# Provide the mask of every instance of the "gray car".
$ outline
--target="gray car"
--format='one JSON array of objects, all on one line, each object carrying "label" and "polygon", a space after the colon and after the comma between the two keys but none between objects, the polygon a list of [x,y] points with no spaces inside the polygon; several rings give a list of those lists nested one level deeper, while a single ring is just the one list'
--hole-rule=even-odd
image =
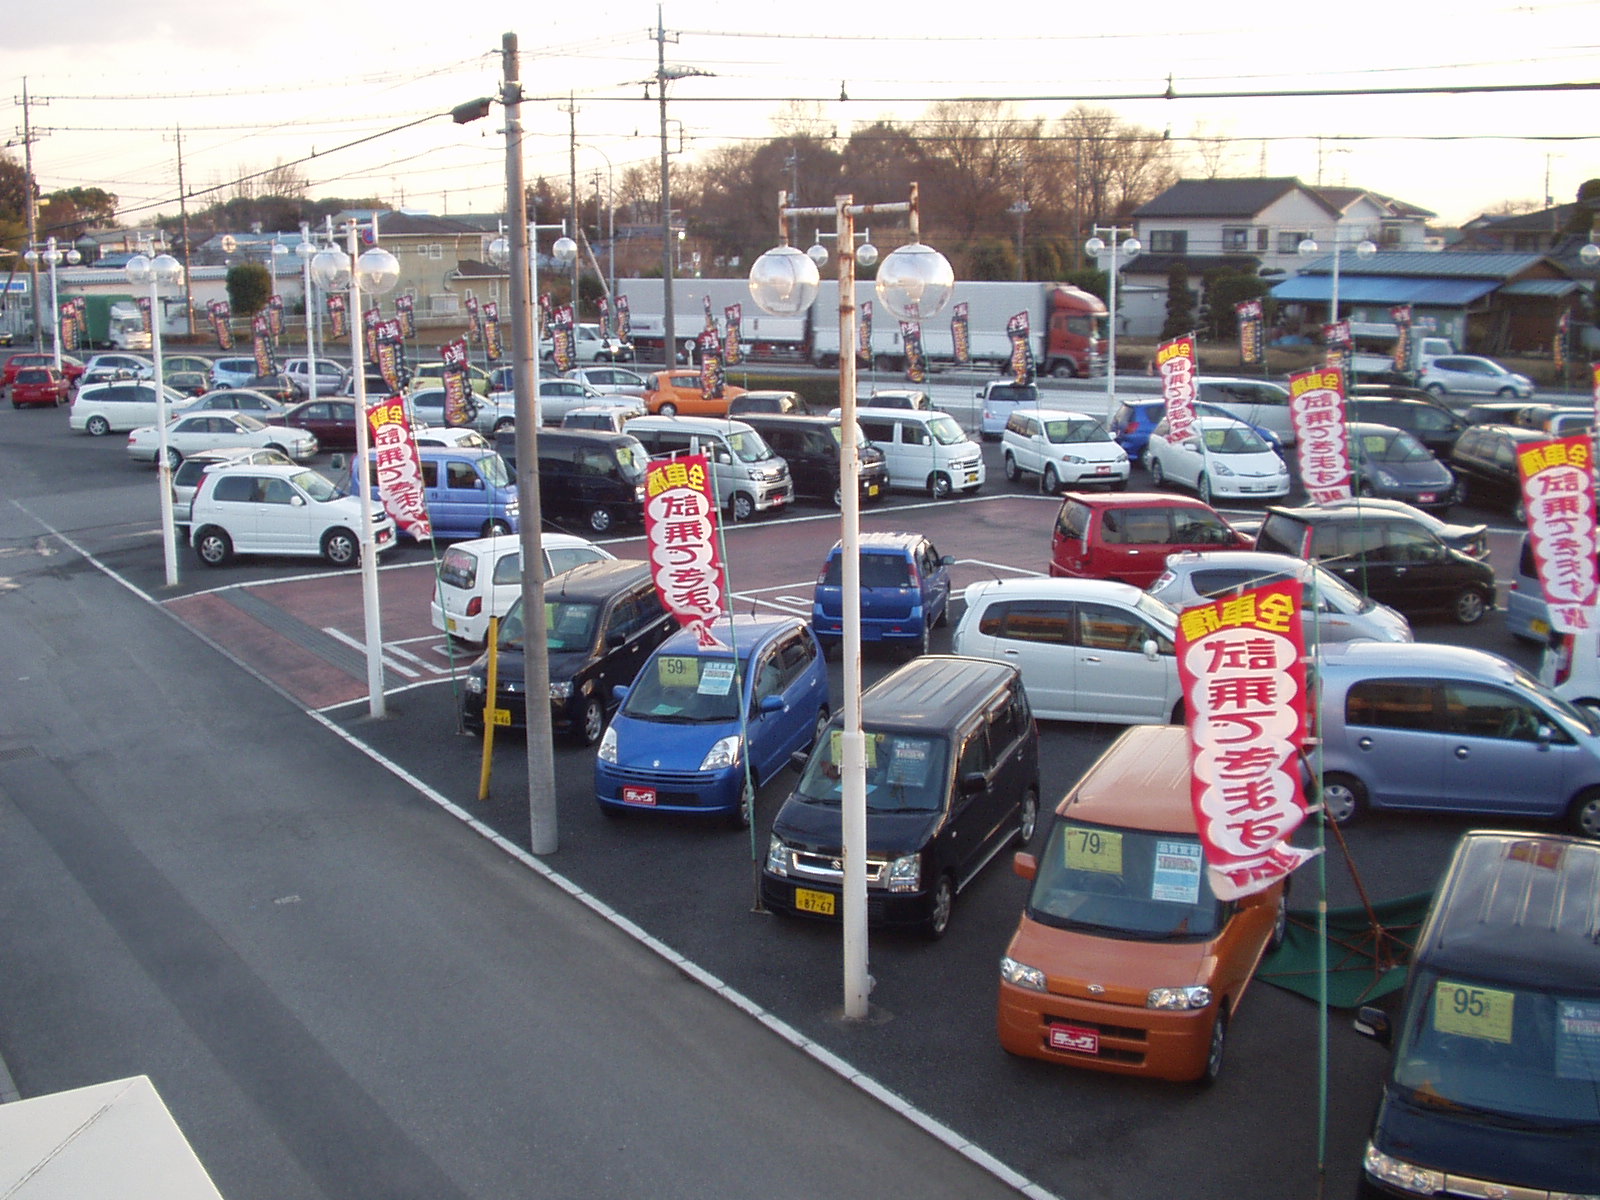
[{"label": "gray car", "polygon": [[1421,372],[1419,384],[1434,397],[1463,394],[1487,394],[1509,399],[1530,399],[1534,392],[1534,384],[1528,377],[1511,371],[1491,359],[1469,355],[1453,355],[1434,358]]},{"label": "gray car", "polygon": [[1481,650],[1435,644],[1346,643],[1324,649],[1318,668],[1321,690],[1320,723],[1325,808],[1329,819],[1342,824],[1368,808],[1499,816],[1517,819],[1566,819],[1579,833],[1600,838],[1600,714],[1574,706],[1507,661]]},{"label": "gray car", "polygon": [[1304,587],[1304,634],[1307,645],[1355,641],[1410,642],[1414,638],[1408,620],[1396,610],[1365,597],[1328,570],[1287,555],[1252,551],[1223,551],[1203,553],[1188,551],[1169,555],[1165,572],[1146,591],[1179,611],[1246,589],[1298,579]]}]

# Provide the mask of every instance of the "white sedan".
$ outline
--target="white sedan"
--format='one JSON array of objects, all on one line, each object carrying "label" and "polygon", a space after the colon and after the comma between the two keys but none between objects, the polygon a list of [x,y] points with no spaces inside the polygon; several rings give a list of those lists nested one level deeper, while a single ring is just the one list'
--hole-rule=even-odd
[{"label": "white sedan", "polygon": [[1180,442],[1171,441],[1168,421],[1164,418],[1151,433],[1144,460],[1153,483],[1159,487],[1168,481],[1195,490],[1203,502],[1210,504],[1214,498],[1253,499],[1275,499],[1288,495],[1290,484],[1287,466],[1250,425],[1225,416],[1204,416],[1197,418],[1188,436]]},{"label": "white sedan", "polygon": [[[186,455],[200,451],[230,448],[273,448],[296,461],[307,461],[318,453],[319,445],[315,435],[304,430],[265,423],[244,412],[207,411],[177,417],[167,426],[168,464],[175,469]],[[134,429],[129,436],[127,451],[132,461],[156,463],[158,457],[160,432],[155,425]]]}]

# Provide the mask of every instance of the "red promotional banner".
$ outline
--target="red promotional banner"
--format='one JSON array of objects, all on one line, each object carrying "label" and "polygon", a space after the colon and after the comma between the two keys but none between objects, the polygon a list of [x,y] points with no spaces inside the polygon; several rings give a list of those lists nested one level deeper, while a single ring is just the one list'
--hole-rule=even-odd
[{"label": "red promotional banner", "polygon": [[374,481],[384,508],[395,521],[400,530],[420,542],[431,537],[431,524],[427,508],[420,458],[404,403],[396,397],[367,404],[366,415],[373,454]]},{"label": "red promotional banner", "polygon": [[233,348],[231,324],[231,309],[227,300],[209,302],[208,309],[211,321],[220,349],[227,351]]},{"label": "red promotional banner", "polygon": [[914,383],[922,383],[926,381],[926,365],[919,322],[901,321],[900,325],[905,361],[905,373],[908,381]]},{"label": "red promotional banner", "polygon": [[961,302],[954,305],[951,325],[952,347],[952,363],[957,366],[965,366],[971,362],[970,343],[970,331],[969,302]]},{"label": "red promotional banner", "polygon": [[723,341],[723,360],[725,365],[736,365],[742,362],[742,348],[740,339],[742,323],[742,304],[735,303],[726,307],[724,311],[725,327],[725,335]]},{"label": "red promotional banner", "polygon": [[469,318],[468,337],[469,343],[482,344],[483,330],[478,301],[475,296],[469,295],[465,299],[465,305]]},{"label": "red promotional banner", "polygon": [[1292,374],[1289,378],[1291,424],[1295,432],[1302,484],[1313,504],[1326,505],[1352,497],[1352,467],[1346,422],[1343,373],[1335,367]]},{"label": "red promotional banner", "polygon": [[338,295],[329,295],[326,301],[333,337],[337,339],[345,335],[347,327],[347,302],[344,296]]},{"label": "red promotional banner", "polygon": [[446,426],[459,427],[471,424],[476,411],[467,376],[468,354],[467,344],[464,338],[458,338],[440,348],[442,367],[442,380],[445,392],[444,411]]},{"label": "red promotional banner", "polygon": [[257,313],[252,320],[253,356],[257,375],[264,376],[276,373],[272,347],[270,342],[269,323],[265,313]]},{"label": "red promotional banner", "polygon": [[1235,308],[1242,365],[1259,365],[1264,362],[1263,323],[1263,309],[1260,299],[1236,303]]},{"label": "red promotional banner", "polygon": [[1315,853],[1288,845],[1288,840],[1307,814],[1298,760],[1305,736],[1307,698],[1299,583],[1278,583],[1186,609],[1179,618],[1176,647],[1191,749],[1191,796],[1213,890],[1221,900],[1235,899],[1270,887]]},{"label": "red promotional banner", "polygon": [[1594,627],[1593,607],[1600,595],[1600,577],[1596,563],[1596,503],[1593,437],[1587,433],[1565,438],[1521,445],[1517,456],[1530,543],[1541,585],[1548,605],[1550,624],[1554,630],[1570,633]]},{"label": "red promotional banner", "polygon": [[1595,427],[1600,432],[1600,362],[1591,363],[1591,375],[1593,402],[1596,420]]},{"label": "red promotional banner", "polygon": [[402,390],[400,374],[400,363],[403,340],[402,326],[398,318],[379,321],[376,332],[378,368],[391,394],[399,394]]},{"label": "red promotional banner", "polygon": [[861,303],[857,332],[857,343],[856,350],[858,364],[869,365],[873,362],[872,344],[873,302],[869,300]]},{"label": "red promotional banner", "polygon": [[706,399],[719,399],[725,394],[725,377],[721,356],[720,341],[714,327],[700,332],[697,336],[697,348],[700,358],[701,396]]},{"label": "red promotional banner", "polygon": [[1031,345],[1030,319],[1028,311],[1022,311],[1007,319],[1007,333],[1011,343],[1010,365],[1015,383],[1024,387],[1034,382],[1035,375],[1035,363]]},{"label": "red promotional banner", "polygon": [[618,294],[616,304],[619,339],[624,342],[631,341],[632,336],[631,323],[631,312],[627,296]]},{"label": "red promotional banner", "polygon": [[1195,420],[1194,403],[1197,393],[1195,378],[1197,371],[1195,341],[1191,334],[1159,344],[1157,349],[1155,363],[1162,385],[1162,391],[1169,427],[1168,440],[1173,443],[1181,442],[1190,435]]},{"label": "red promotional banner", "polygon": [[726,608],[726,579],[716,544],[717,507],[707,459],[704,455],[687,455],[651,463],[646,472],[644,520],[653,581],[664,607],[684,626],[694,629],[700,646],[711,647],[721,645],[710,627]]},{"label": "red promotional banner", "polygon": [[500,359],[503,355],[500,324],[498,313],[498,303],[490,301],[481,306],[484,325],[484,342],[486,358],[491,362]]},{"label": "red promotional banner", "polygon": [[708,293],[703,298],[704,322],[704,330],[710,332],[716,333],[716,323],[714,318],[711,298]]},{"label": "red promotional banner", "polygon": [[382,320],[380,308],[375,304],[363,314],[365,352],[368,361],[376,361],[378,356],[378,328]]},{"label": "red promotional banner", "polygon": [[598,310],[600,333],[602,339],[608,339],[612,336],[611,307],[609,299],[606,295],[601,295],[596,301]]}]

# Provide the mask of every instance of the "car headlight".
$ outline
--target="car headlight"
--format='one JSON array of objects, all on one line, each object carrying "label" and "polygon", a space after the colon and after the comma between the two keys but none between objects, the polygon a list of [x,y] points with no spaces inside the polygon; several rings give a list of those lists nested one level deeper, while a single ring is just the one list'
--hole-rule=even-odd
[{"label": "car headlight", "polygon": [[1390,473],[1384,470],[1377,471],[1377,478],[1382,486],[1392,488],[1398,486],[1398,480]]},{"label": "car headlight", "polygon": [[1443,1172],[1420,1167],[1389,1156],[1379,1151],[1369,1142],[1364,1155],[1364,1165],[1366,1172],[1374,1178],[1398,1188],[1421,1195],[1431,1195],[1437,1193],[1443,1185]]},{"label": "car headlight", "polygon": [[1212,1000],[1212,990],[1206,985],[1192,985],[1181,987],[1160,987],[1151,989],[1147,996],[1147,1007],[1152,1009],[1171,1010],[1188,1010],[1205,1008]]},{"label": "car headlight", "polygon": [[783,876],[788,874],[790,863],[789,851],[781,839],[776,835],[771,835],[766,862],[766,869],[773,874]]},{"label": "car headlight", "polygon": [[486,689],[486,684],[483,678],[469,674],[464,680],[464,690],[468,693],[474,695],[482,695]]},{"label": "car headlight", "polygon": [[1218,475],[1227,476],[1233,476],[1235,473],[1231,467],[1219,462],[1215,462],[1211,464],[1212,468]]},{"label": "car headlight", "polygon": [[887,889],[893,892],[907,892],[916,890],[920,880],[920,853],[914,853],[896,859],[890,862],[884,876]]},{"label": "car headlight", "polygon": [[618,760],[618,747],[616,731],[614,726],[608,726],[601,739],[597,749],[597,758],[601,761],[615,764]]},{"label": "car headlight", "polygon": [[560,681],[551,681],[549,685],[550,700],[564,701],[570,698],[572,691],[572,683],[569,679]]},{"label": "car headlight", "polygon": [[1079,456],[1069,454],[1063,456],[1063,462],[1067,464],[1076,465],[1084,465],[1087,460]]},{"label": "car headlight", "polygon": [[740,761],[741,741],[740,735],[731,735],[720,739],[709,749],[698,769],[705,772],[735,766]]},{"label": "car headlight", "polygon": [[1017,961],[1007,956],[1003,956],[1000,961],[1000,973],[1003,980],[1017,986],[1043,992],[1047,990],[1045,975],[1040,969]]},{"label": "car headlight", "polygon": [[1277,474],[1282,475],[1287,475],[1288,473],[1287,463],[1280,459],[1277,465]]},{"label": "car headlight", "polygon": [[1128,455],[1124,452],[1120,452],[1113,461],[1120,464],[1127,463],[1129,460]]}]

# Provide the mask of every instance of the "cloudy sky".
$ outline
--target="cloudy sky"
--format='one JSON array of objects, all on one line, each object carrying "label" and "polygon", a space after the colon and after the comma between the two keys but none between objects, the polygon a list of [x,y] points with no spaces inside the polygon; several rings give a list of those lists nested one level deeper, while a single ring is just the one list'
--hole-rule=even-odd
[{"label": "cloudy sky", "polygon": [[[1224,175],[1298,175],[1304,182],[1358,185],[1405,199],[1455,224],[1508,200],[1533,201],[1570,199],[1581,181],[1600,174],[1598,97],[1588,91],[1294,98],[1269,93],[1583,83],[1600,80],[1600,0],[1521,4],[1484,0],[1428,5],[1360,0],[1325,7],[1155,2],[1136,6],[893,6],[874,0],[769,6],[713,1],[663,6],[667,66],[707,73],[671,84],[672,143],[691,155],[726,141],[771,137],[773,116],[799,100],[839,136],[881,117],[911,120],[941,97],[1012,99],[1024,115],[1059,116],[1080,97],[1154,131],[1169,132],[1180,171],[1199,175],[1195,135],[1228,138]],[[375,195],[429,211],[497,211],[503,204],[504,149],[497,118],[459,127],[436,114],[498,87],[502,33],[521,38],[528,175],[566,176],[570,95],[581,176],[656,162],[658,111],[642,84],[656,72],[656,5],[607,1],[556,8],[487,1],[462,8],[411,1],[305,10],[300,20],[265,0],[153,0],[139,7],[81,0],[8,14],[0,62],[13,107],[4,135],[20,157],[24,85],[29,95],[35,172],[43,188],[101,186],[121,197],[126,224],[176,209],[179,129],[188,188],[215,188],[279,162],[297,163],[317,195]],[[1270,94],[1206,99],[1218,92]]]}]

